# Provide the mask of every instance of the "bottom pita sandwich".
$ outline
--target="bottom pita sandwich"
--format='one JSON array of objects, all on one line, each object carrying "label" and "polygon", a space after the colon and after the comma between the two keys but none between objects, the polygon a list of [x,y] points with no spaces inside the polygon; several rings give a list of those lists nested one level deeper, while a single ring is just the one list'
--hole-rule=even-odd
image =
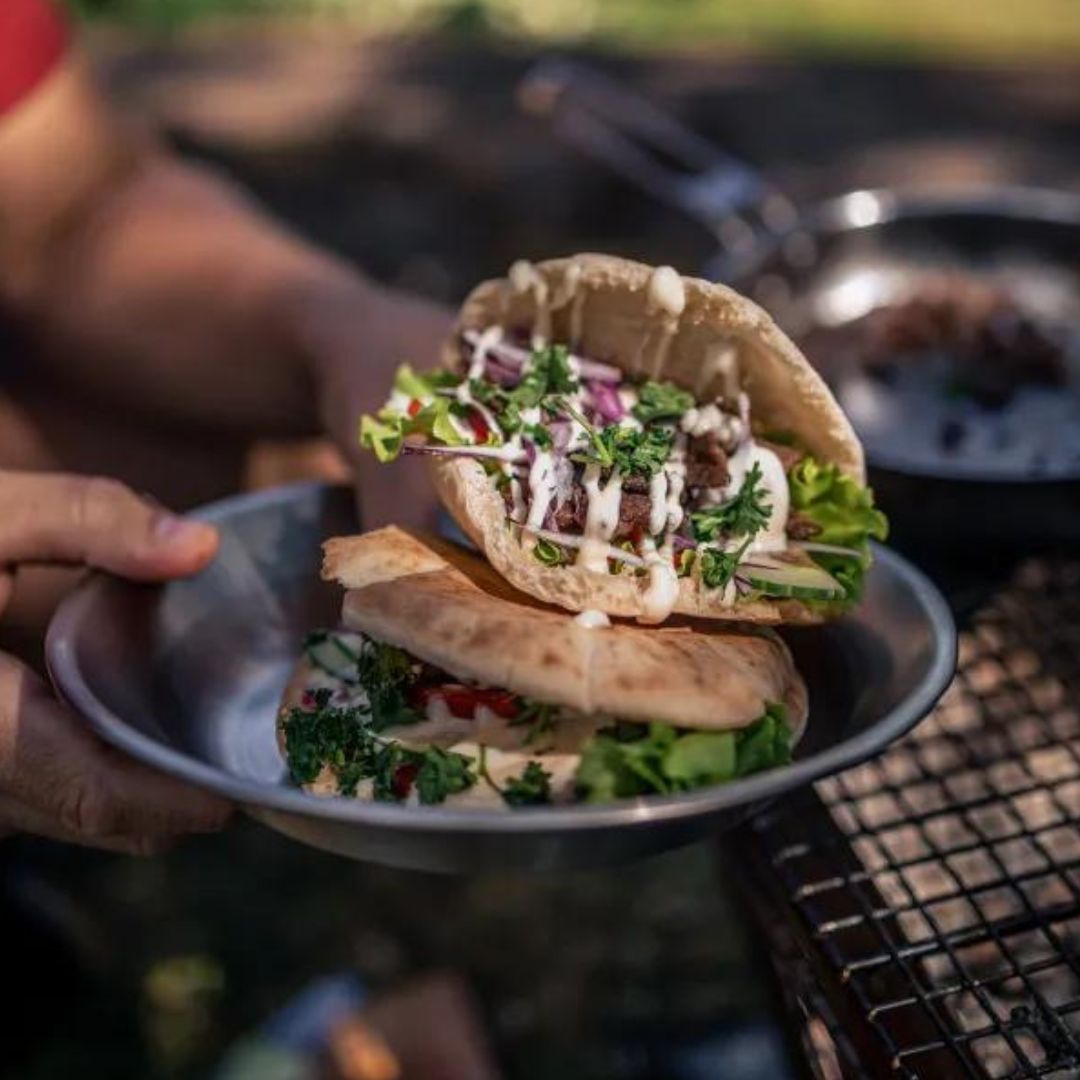
[{"label": "bottom pita sandwich", "polygon": [[323,577],[344,586],[343,628],[311,634],[278,716],[279,744],[294,780],[312,793],[399,802],[474,807],[517,807],[680,793],[785,764],[806,722],[806,688],[783,641],[768,628],[686,621],[656,630],[609,623],[600,613],[567,614],[518,594],[480,557],[445,542],[391,527],[359,536],[329,540],[324,548]]}]

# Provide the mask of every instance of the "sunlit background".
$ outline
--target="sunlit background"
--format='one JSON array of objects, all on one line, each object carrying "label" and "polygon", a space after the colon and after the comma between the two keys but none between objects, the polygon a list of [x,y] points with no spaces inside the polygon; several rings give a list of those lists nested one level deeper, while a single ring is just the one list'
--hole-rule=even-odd
[{"label": "sunlit background", "polygon": [[[1066,0],[385,0],[71,0],[95,64],[116,102],[155,122],[183,151],[228,169],[293,226],[387,281],[454,303],[472,283],[517,259],[591,248],[618,251],[694,271],[714,253],[715,237],[576,154],[515,103],[515,86],[538,56],[555,50],[600,67],[647,95],[704,136],[760,167],[797,202],[864,184],[1080,183],[1080,3]],[[509,1079],[654,1077],[664,1047],[683,1048],[686,1076],[782,1077],[787,1052],[776,1024],[776,990],[728,887],[730,859],[707,844],[617,872],[525,879],[507,875],[452,881],[348,864],[242,823],[223,838],[195,842],[169,857],[140,863],[26,844],[8,901],[48,913],[38,985],[26,986],[25,1042],[11,1074],[24,1078],[206,1078],[226,1062],[230,1079],[307,1076],[291,1056],[260,1041],[267,1019],[328,973],[361,981],[346,993],[388,992],[439,969],[458,973]],[[254,467],[256,483],[284,479],[326,465],[314,457],[264,457]],[[694,1053],[707,1064],[741,1072],[691,1071]]]}]

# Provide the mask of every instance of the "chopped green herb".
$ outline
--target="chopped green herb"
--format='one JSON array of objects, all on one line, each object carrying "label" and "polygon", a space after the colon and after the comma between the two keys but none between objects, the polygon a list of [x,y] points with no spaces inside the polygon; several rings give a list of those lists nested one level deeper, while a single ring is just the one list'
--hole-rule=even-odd
[{"label": "chopped green herb", "polygon": [[762,487],[762,473],[758,463],[754,462],[746,474],[737,494],[722,506],[705,508],[691,514],[691,522],[696,538],[700,541],[713,541],[722,536],[754,536],[766,526],[771,516],[772,508],[766,501],[769,493]]},{"label": "chopped green herb", "polygon": [[523,742],[527,745],[533,745],[553,730],[555,721],[555,706],[533,701],[527,701],[511,722],[515,726],[529,725],[529,729]]},{"label": "chopped green herb", "polygon": [[511,806],[542,805],[551,802],[551,791],[550,786],[551,774],[535,761],[529,761],[520,777],[511,779],[501,791],[504,801]]},{"label": "chopped green herb", "polygon": [[325,697],[318,701],[314,709],[291,709],[282,721],[287,760],[292,777],[299,784],[312,783],[326,767],[333,772],[339,794],[354,797],[362,780],[371,780],[373,797],[381,801],[402,801],[415,784],[421,803],[436,803],[476,783],[470,758],[433,747],[422,750],[409,749],[378,734],[367,711],[363,707],[330,708]]},{"label": "chopped green herb", "polygon": [[657,382],[649,380],[640,387],[638,401],[631,410],[634,417],[644,424],[666,419],[677,419],[694,406],[693,395],[670,382]]},{"label": "chopped green herb", "polygon": [[358,681],[368,700],[367,708],[373,730],[382,731],[389,727],[417,722],[421,718],[408,702],[408,690],[416,679],[415,663],[404,650],[365,638],[357,663]]},{"label": "chopped green herb", "polygon": [[545,450],[551,449],[554,445],[552,436],[546,428],[539,424],[525,426],[525,435],[535,444],[538,449]]},{"label": "chopped green herb", "polygon": [[750,544],[751,538],[747,537],[737,550],[731,552],[709,547],[700,549],[701,580],[709,588],[725,588],[734,577],[742,558]]},{"label": "chopped green herb", "polygon": [[475,783],[472,761],[468,756],[432,747],[423,752],[414,752],[423,758],[415,781],[421,804],[435,804],[443,802],[448,796],[465,790]]},{"label": "chopped green herb", "polygon": [[605,427],[598,432],[594,429],[590,430],[590,446],[580,453],[571,455],[573,460],[586,463],[595,462],[605,469],[617,468],[623,476],[636,475],[651,477],[661,470],[669,458],[674,440],[674,431],[663,427],[651,427],[638,430],[614,424]]}]

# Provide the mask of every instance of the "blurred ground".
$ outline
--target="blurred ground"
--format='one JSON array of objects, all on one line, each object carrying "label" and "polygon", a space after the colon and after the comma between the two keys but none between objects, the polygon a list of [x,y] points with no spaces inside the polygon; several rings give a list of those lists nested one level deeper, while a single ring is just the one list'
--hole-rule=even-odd
[{"label": "blurred ground", "polygon": [[[551,878],[498,877],[453,881],[359,866],[304,850],[252,825],[241,825],[225,837],[197,842],[164,859],[136,862],[24,843],[7,881],[57,917],[81,946],[82,975],[42,963],[19,979],[27,1012],[57,1026],[13,1075],[29,1078],[194,1078],[233,1040],[315,974],[356,966],[377,984],[439,965],[466,972],[485,1006],[510,1078],[653,1077],[651,1046],[679,1033],[699,1033],[728,1018],[761,1014],[768,994],[711,850],[699,847],[622,870]],[[695,269],[712,250],[709,236],[556,145],[540,124],[516,113],[511,88],[533,58],[526,47],[440,38],[370,40],[349,34],[246,30],[150,43],[105,29],[91,38],[102,73],[119,102],[159,118],[180,146],[241,176],[279,215],[383,278],[453,301],[481,276],[501,272],[513,258],[600,247]],[[711,139],[760,164],[801,199],[859,184],[1018,181],[1076,187],[1080,179],[1080,72],[1069,60],[957,64],[784,58],[756,53],[696,50],[648,57],[586,56],[655,97]],[[178,966],[185,974],[175,995],[161,992]]]}]

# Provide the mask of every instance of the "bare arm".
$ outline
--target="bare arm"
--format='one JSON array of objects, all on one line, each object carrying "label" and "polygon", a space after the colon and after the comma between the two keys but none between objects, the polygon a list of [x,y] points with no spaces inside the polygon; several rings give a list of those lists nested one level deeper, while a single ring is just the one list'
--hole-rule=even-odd
[{"label": "bare arm", "polygon": [[231,183],[200,167],[182,163],[111,114],[76,56],[60,67],[34,95],[0,123],[0,302],[24,324],[43,351],[39,362],[47,373],[154,419],[250,434],[306,434],[318,428],[321,414],[346,449],[354,442],[356,413],[377,403],[397,360],[431,363],[447,318],[439,308],[378,289],[342,263],[280,229]]}]

